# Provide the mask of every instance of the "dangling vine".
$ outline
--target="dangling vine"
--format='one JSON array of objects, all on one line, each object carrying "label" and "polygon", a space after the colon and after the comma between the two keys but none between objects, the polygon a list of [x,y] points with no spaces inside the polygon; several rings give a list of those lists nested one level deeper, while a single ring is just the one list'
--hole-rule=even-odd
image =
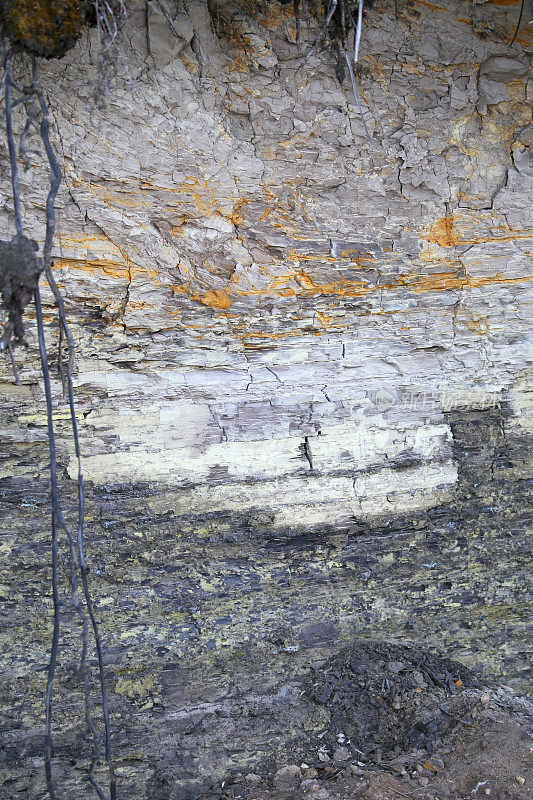
[{"label": "dangling vine", "polygon": [[[96,107],[103,107],[110,90],[110,78],[122,62],[118,33],[127,21],[126,0],[90,0],[86,3],[63,0],[29,3],[6,0],[0,3],[0,54],[2,65],[0,80],[0,102],[4,102],[5,131],[8,149],[16,234],[8,241],[0,241],[0,351],[8,352],[16,384],[21,383],[14,352],[17,345],[24,344],[24,310],[33,299],[35,306],[37,335],[46,406],[50,464],[51,550],[53,622],[45,695],[44,756],[46,786],[50,800],[59,800],[53,768],[53,701],[59,650],[62,608],[67,606],[74,610],[80,625],[79,677],[82,688],[86,730],[92,747],[87,779],[100,800],[116,800],[117,794],[112,760],[109,711],[104,671],[102,646],[88,581],[88,569],[84,546],[85,520],[84,484],[73,388],[74,342],[66,317],[64,301],[53,274],[51,257],[55,231],[55,203],[61,181],[61,172],[50,138],[49,107],[38,78],[36,57],[59,58],[73,45],[86,24],[96,26],[98,37],[98,77],[93,97]],[[52,396],[39,283],[43,274],[54,297],[59,319],[59,370],[65,398],[68,402],[73,440],[78,469],[77,532],[73,532],[64,517],[60,500]],[[367,138],[371,141],[356,83],[363,17],[363,0],[328,0],[317,36],[301,63],[303,68],[328,36],[337,59],[336,74],[341,85],[348,71],[355,99]],[[19,161],[26,170],[30,165],[30,154],[39,154],[27,144],[37,133],[51,174],[45,208],[45,236],[41,255],[36,242],[25,235],[19,181]],[[91,642],[96,652],[100,702],[104,731],[99,730],[94,718],[93,689],[88,664]],[[14,78],[12,68],[14,56],[18,53],[31,56],[31,81],[22,87]],[[64,535],[70,582],[68,603],[60,597],[58,568],[62,539]],[[296,38],[299,43],[301,18],[308,19],[307,0],[293,0],[296,25]],[[107,794],[94,773],[103,754],[109,776]],[[14,109],[23,116],[20,133],[15,135]],[[20,10],[23,6],[27,15],[32,15],[32,24],[24,26]],[[161,4],[162,11],[172,28],[172,19]],[[46,22],[44,35],[40,24],[41,15]],[[67,351],[64,365],[62,351],[65,342]],[[351,35],[354,46],[348,44]]]},{"label": "dangling vine", "polygon": [[[326,35],[329,35],[337,61],[336,74],[340,84],[344,83],[345,73],[345,65],[348,67],[352,88],[366,136],[370,143],[372,140],[365,119],[359,95],[355,76],[358,65],[363,18],[364,0],[357,0],[357,18],[354,17],[354,6],[347,0],[328,0],[325,16],[315,41],[307,53],[300,69],[305,65],[318,49]],[[297,41],[299,41],[300,18],[299,9],[299,0],[293,0],[297,34]],[[348,46],[348,35],[353,31],[354,46],[352,55]]]},{"label": "dangling vine", "polygon": [[[51,255],[55,229],[55,202],[61,180],[61,171],[49,136],[49,109],[37,76],[36,57],[32,55],[32,76],[30,85],[21,87],[14,79],[11,68],[14,48],[7,45],[0,27],[0,51],[3,69],[0,85],[3,89],[5,126],[9,154],[16,234],[10,241],[0,241],[0,289],[7,320],[2,316],[4,330],[0,342],[0,349],[8,351],[14,371],[15,380],[19,382],[13,351],[14,346],[24,341],[23,311],[33,297],[35,305],[38,344],[45,393],[50,461],[51,542],[53,619],[52,642],[48,666],[45,699],[44,757],[46,786],[51,800],[58,800],[53,773],[53,694],[59,646],[62,601],[59,594],[58,567],[60,543],[59,534],[62,530],[66,537],[70,579],[70,605],[79,617],[81,632],[79,674],[83,687],[86,728],[93,745],[87,779],[101,800],[116,800],[116,786],[111,754],[109,711],[103,664],[103,651],[88,582],[88,569],[84,546],[85,498],[78,430],[75,409],[72,374],[74,359],[74,344],[65,313],[64,301],[52,273]],[[43,273],[54,296],[58,311],[61,336],[66,340],[68,353],[66,369],[64,373],[78,473],[77,536],[73,534],[63,515],[58,488],[56,448],[50,375],[47,356],[39,282]],[[27,167],[29,152],[26,141],[31,131],[38,131],[50,170],[50,187],[47,195],[45,213],[45,238],[41,257],[37,256],[38,244],[25,236],[18,176],[18,159]],[[102,754],[101,738],[93,717],[92,683],[87,665],[91,632],[96,652],[104,729],[103,734],[104,756],[108,771],[109,793],[105,793],[94,773]],[[13,123],[13,109],[19,106],[26,117],[17,148]]]}]

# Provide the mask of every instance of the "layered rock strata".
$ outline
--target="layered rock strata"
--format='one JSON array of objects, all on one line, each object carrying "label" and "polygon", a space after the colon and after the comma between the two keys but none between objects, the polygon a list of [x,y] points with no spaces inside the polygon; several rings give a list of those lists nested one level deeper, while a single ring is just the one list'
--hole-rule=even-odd
[{"label": "layered rock strata", "polygon": [[[88,499],[88,545],[107,658],[119,776],[135,797],[195,794],[233,766],[274,760],[299,726],[315,732],[323,722],[310,711],[294,713],[291,697],[308,665],[359,635],[422,643],[524,688],[528,445],[532,402],[527,380],[531,249],[531,81],[526,28],[509,47],[520,3],[375,3],[365,17],[359,84],[372,143],[368,143],[351,90],[339,85],[327,50],[301,62],[318,29],[302,24],[300,45],[291,4],[252,5],[191,3],[133,4],[124,55],[131,87],[115,87],[103,112],[90,103],[97,80],[92,32],[61,60],[41,65],[65,177],[59,198],[55,266],[77,346],[76,394]],[[2,796],[36,796],[41,786],[41,704],[50,628],[46,430],[43,394],[30,312],[27,348],[16,351],[23,384],[14,386],[7,361],[2,362],[2,507],[3,693],[6,715]],[[28,234],[42,240],[46,171],[37,157],[21,180]],[[54,384],[64,496],[69,504],[77,475],[59,376]],[[67,716],[58,699],[58,764],[65,769],[79,725],[68,718],[77,701],[70,699]],[[59,696],[70,695],[72,627],[62,643]],[[0,221],[7,240],[13,227],[8,177],[3,171]],[[51,365],[57,357],[57,317],[50,296],[46,308]]]}]

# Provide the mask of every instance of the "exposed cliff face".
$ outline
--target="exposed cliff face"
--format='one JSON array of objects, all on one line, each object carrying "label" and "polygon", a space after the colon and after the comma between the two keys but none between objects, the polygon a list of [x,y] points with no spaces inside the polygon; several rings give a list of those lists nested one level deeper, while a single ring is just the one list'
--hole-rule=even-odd
[{"label": "exposed cliff face", "polygon": [[[525,350],[531,258],[531,82],[524,33],[509,49],[518,3],[375,3],[365,19],[360,86],[373,143],[368,144],[351,91],[339,87],[328,54],[316,54],[298,71],[317,28],[303,26],[299,48],[291,5],[268,4],[266,19],[242,4],[213,5],[192,0],[173,12],[173,28],[155,6],[133,5],[128,66],[134,87],[114,90],[104,114],[86,110],[96,73],[86,39],[60,61],[43,64],[43,77],[54,112],[56,142],[64,164],[55,264],[77,343],[77,396],[88,497],[89,535],[96,594],[108,651],[116,734],[124,780],[142,788],[164,778],[171,798],[202,773],[207,781],[238,761],[252,764],[292,735],[278,703],[264,701],[261,746],[249,742],[258,697],[285,697],[311,659],[360,633],[419,641],[520,683],[525,661],[523,629],[526,439],[531,417]],[[14,713],[9,746],[27,749],[27,761],[5,773],[23,793],[40,785],[38,757],[42,672],[49,636],[45,418],[35,342],[20,353],[22,387],[11,385],[8,362],[2,363],[3,455],[2,597],[6,602],[3,686]],[[44,176],[38,162],[21,177],[29,233],[41,240]],[[57,381],[57,418],[67,494],[76,475]],[[12,229],[7,176],[2,173],[2,230]],[[51,343],[58,335],[51,298],[47,313]]]}]

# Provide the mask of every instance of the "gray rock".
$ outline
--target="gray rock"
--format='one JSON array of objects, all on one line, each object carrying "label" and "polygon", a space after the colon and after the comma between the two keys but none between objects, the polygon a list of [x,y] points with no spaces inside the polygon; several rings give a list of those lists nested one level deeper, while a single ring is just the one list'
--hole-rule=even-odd
[{"label": "gray rock", "polygon": [[350,756],[349,750],[345,747],[337,747],[334,752],[333,757],[335,761],[342,762],[349,760]]},{"label": "gray rock", "polygon": [[273,782],[275,787],[278,789],[287,789],[299,785],[301,777],[301,771],[299,766],[295,765],[287,765],[279,769],[278,769],[274,776]]}]

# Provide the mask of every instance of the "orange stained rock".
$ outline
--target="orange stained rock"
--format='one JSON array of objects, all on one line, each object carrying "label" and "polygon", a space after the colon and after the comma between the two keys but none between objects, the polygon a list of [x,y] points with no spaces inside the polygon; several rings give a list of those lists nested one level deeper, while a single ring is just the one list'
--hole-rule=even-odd
[{"label": "orange stained rock", "polygon": [[460,239],[457,231],[455,227],[455,221],[458,215],[448,214],[439,219],[430,227],[427,238],[429,241],[442,246],[453,246],[460,243]]},{"label": "orange stained rock", "polygon": [[508,278],[498,274],[491,276],[482,276],[474,277],[467,275],[461,276],[454,272],[445,272],[428,275],[412,275],[399,276],[398,283],[382,287],[385,289],[395,289],[399,287],[405,287],[417,293],[458,289],[479,288],[486,285],[509,284],[518,284],[533,281],[533,276],[514,278]]},{"label": "orange stained rock", "polygon": [[131,268],[117,262],[106,260],[79,260],[63,258],[54,258],[54,267],[57,269],[69,268],[78,271],[92,273],[96,271],[100,271],[110,277],[118,279],[131,281],[133,275],[142,275],[146,277],[154,277],[151,271],[142,267],[135,268]]},{"label": "orange stained rock", "polygon": [[317,295],[333,295],[349,297],[359,297],[368,294],[373,289],[360,282],[349,282],[345,280],[336,283],[324,284],[317,284],[312,279],[304,270],[300,270],[295,277],[297,283],[307,292]]},{"label": "orange stained rock", "polygon": [[414,2],[424,6],[432,11],[443,11],[445,7],[431,3],[426,0],[413,0]]},{"label": "orange stained rock", "polygon": [[322,327],[326,327],[335,323],[336,321],[335,317],[328,316],[324,313],[316,309],[315,314],[316,318]]},{"label": "orange stained rock", "polygon": [[521,0],[492,0],[492,3],[495,5],[504,7],[507,6],[520,6],[521,2]]},{"label": "orange stained rock", "polygon": [[210,290],[200,297],[196,297],[193,299],[198,299],[200,303],[206,306],[217,309],[229,309],[232,302],[226,291],[222,290]]},{"label": "orange stained rock", "polygon": [[[485,221],[493,230],[505,232],[470,238],[461,231],[458,223],[463,222],[463,229],[467,228],[469,221],[469,216],[457,214],[448,214],[438,219],[418,234],[427,242],[442,247],[451,247],[459,245],[468,246],[492,243],[533,239],[532,233],[526,229],[522,230],[512,229],[507,225],[494,225],[491,216],[480,211],[476,216],[476,222]],[[440,258],[431,248],[421,254],[421,259],[426,261],[437,260],[448,260]]]}]

